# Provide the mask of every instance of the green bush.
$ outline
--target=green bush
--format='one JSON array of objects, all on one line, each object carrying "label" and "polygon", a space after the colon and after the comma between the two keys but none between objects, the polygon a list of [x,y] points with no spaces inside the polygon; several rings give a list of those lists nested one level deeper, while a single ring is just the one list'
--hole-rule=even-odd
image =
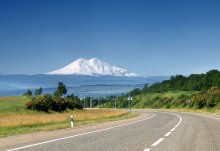
[{"label": "green bush", "polygon": [[195,107],[196,109],[200,109],[204,107],[205,105],[206,107],[206,100],[205,99],[199,100],[201,99],[196,99],[195,102]]},{"label": "green bush", "polygon": [[[44,96],[39,96],[42,92],[42,88],[36,89],[35,94],[36,96],[32,98],[32,101],[26,103],[25,106],[27,109],[34,110],[42,111],[47,112],[50,110],[58,112],[61,112],[67,109],[68,108],[72,110],[75,109],[81,109],[83,108],[81,103],[77,96],[73,96],[75,95],[73,94],[64,98],[61,96],[64,96],[67,92],[66,86],[61,82],[59,82],[58,85],[57,89],[54,93],[54,98],[53,96],[49,94],[45,94]],[[24,95],[31,96],[32,94],[31,90],[27,90],[25,94],[24,92]]]},{"label": "green bush", "polygon": [[51,105],[53,104],[53,100],[51,95],[49,94],[47,94],[43,96],[40,96],[32,98],[32,101],[31,102],[27,102],[25,105],[27,109],[29,109],[41,111],[48,112],[49,110],[50,108],[51,110]]},{"label": "green bush", "polygon": [[54,96],[56,97],[53,97],[53,103],[51,109],[54,111],[61,112],[67,109],[68,105],[68,102],[66,101],[62,98],[58,96]]},{"label": "green bush", "polygon": [[27,109],[40,111],[49,112],[49,110],[55,111],[57,112],[61,112],[67,109],[68,108],[72,110],[77,109],[81,109],[83,108],[79,101],[77,101],[71,98],[67,98],[63,99],[63,98],[58,96],[52,97],[52,95],[48,94],[43,95],[45,96],[37,96],[33,98],[32,97],[32,101],[26,103],[25,106]]}]

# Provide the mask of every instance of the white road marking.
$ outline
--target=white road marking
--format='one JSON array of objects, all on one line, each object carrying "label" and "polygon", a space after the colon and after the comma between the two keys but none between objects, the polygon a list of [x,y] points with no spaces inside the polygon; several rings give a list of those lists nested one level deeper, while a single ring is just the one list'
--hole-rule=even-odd
[{"label": "white road marking", "polygon": [[220,120],[220,118],[215,117],[210,115],[211,116],[199,113],[195,113],[183,112],[178,112],[181,113],[194,115],[207,117],[212,118],[218,120]]},{"label": "white road marking", "polygon": [[202,116],[215,119],[220,120],[220,118],[218,118],[211,116],[202,114],[199,116]]},{"label": "white road marking", "polygon": [[[179,117],[179,121],[177,125],[174,126],[174,128],[172,128],[169,132],[164,135],[165,137],[169,136],[172,132],[173,130],[174,132],[175,128],[179,126],[182,121],[182,119],[179,115],[174,113],[163,112],[161,113],[166,113],[175,115]],[[160,138],[160,139],[156,141],[156,142],[151,145],[153,147],[157,146],[158,144],[164,140],[164,138]],[[145,151],[150,151],[150,149],[144,149],[146,150],[142,150]]]},{"label": "white road marking", "polygon": [[161,142],[165,139],[164,138],[160,138],[160,139],[156,141],[156,142],[151,145],[152,146],[156,146]]},{"label": "white road marking", "polygon": [[168,133],[164,135],[165,137],[169,136],[172,132],[168,132]]},{"label": "white road marking", "polygon": [[124,126],[129,125],[140,122],[147,120],[155,116],[155,114],[153,114],[153,115],[147,118],[140,120],[128,123],[115,126],[103,129],[93,131],[80,134],[70,136],[56,139],[51,140],[39,143],[29,145],[17,148],[6,150],[7,151],[12,151],[19,150],[32,147],[35,146],[36,146],[49,143],[53,142],[67,139],[72,138],[79,136],[81,136],[85,135],[99,132],[108,130]]},{"label": "white road marking", "polygon": [[175,130],[175,128],[173,128],[170,130],[171,132]]}]

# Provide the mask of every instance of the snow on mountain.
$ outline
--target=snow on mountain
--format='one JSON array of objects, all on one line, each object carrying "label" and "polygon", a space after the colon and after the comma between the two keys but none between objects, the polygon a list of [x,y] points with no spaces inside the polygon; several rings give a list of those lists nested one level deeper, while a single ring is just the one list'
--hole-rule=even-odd
[{"label": "snow on mountain", "polygon": [[72,75],[70,74],[77,75],[83,75],[98,76],[102,75],[121,76],[136,76],[136,74],[128,71],[125,69],[114,66],[110,66],[110,65],[96,58],[93,58],[89,60],[83,58],[79,58],[81,59],[78,59],[72,63],[60,69],[47,73],[45,74],[49,74],[54,75],[52,74],[59,75]]}]

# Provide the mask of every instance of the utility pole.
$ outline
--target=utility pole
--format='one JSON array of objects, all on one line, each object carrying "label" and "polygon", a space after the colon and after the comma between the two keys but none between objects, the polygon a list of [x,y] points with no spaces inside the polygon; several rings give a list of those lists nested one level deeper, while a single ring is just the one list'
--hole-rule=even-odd
[{"label": "utility pole", "polygon": [[116,97],[115,100],[115,110],[116,108],[116,102],[118,97]]},{"label": "utility pole", "polygon": [[84,99],[84,109],[85,107],[86,96]]},{"label": "utility pole", "polygon": [[92,97],[90,97],[90,108],[92,108]]}]

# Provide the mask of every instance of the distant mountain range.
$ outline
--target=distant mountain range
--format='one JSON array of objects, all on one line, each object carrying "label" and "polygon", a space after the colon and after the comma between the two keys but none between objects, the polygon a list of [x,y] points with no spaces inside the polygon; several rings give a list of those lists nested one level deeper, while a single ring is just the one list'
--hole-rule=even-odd
[{"label": "distant mountain range", "polygon": [[49,93],[53,94],[57,86],[57,83],[61,81],[65,84],[68,89],[68,95],[73,93],[79,96],[82,95],[97,96],[98,93],[104,96],[111,95],[121,95],[122,93],[126,93],[136,88],[142,89],[145,84],[153,85],[151,84],[160,82],[164,80],[167,80],[171,77],[165,76],[153,76],[143,77],[135,76],[131,77],[121,76],[99,76],[77,75],[56,75],[41,74],[37,75],[0,75],[0,96],[19,96],[23,94],[27,89],[30,89],[34,92],[36,88],[43,87],[43,94]]},{"label": "distant mountain range", "polygon": [[132,72],[130,72],[127,70],[119,67],[113,66],[110,65],[96,58],[93,58],[89,60],[82,58],[80,58],[68,65],[60,69],[47,73],[45,74],[54,75],[80,75],[99,76],[107,75],[114,76],[121,76],[132,77],[137,76],[137,74]]}]

